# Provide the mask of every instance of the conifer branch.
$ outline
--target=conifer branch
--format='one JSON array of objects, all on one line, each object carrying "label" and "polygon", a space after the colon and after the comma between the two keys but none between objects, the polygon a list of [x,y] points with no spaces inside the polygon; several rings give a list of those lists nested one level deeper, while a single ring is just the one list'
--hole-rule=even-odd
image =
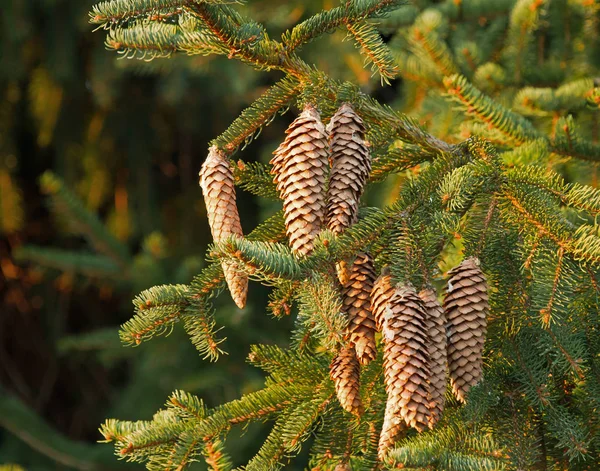
[{"label": "conifer branch", "polygon": [[454,75],[449,77],[444,78],[443,82],[450,98],[461,105],[468,115],[474,116],[477,120],[494,128],[504,135],[507,141],[521,144],[526,141],[535,139],[540,136],[531,123],[520,116],[502,107],[502,106],[483,94],[468,82],[466,78],[459,75]]},{"label": "conifer branch", "polygon": [[357,0],[347,2],[342,6],[336,7],[330,10],[319,13],[299,24],[289,31],[284,34],[282,39],[288,53],[324,34],[332,32],[337,28],[345,24],[353,24],[366,19],[381,16],[390,11],[406,3],[404,0]]},{"label": "conifer branch", "polygon": [[229,154],[233,153],[240,145],[248,145],[257,135],[263,127],[268,125],[277,115],[285,113],[289,105],[295,98],[301,89],[301,85],[293,78],[286,77],[271,87],[249,107],[244,110],[233,122],[226,131],[214,140],[212,144],[216,145],[224,150]]},{"label": "conifer branch", "polygon": [[382,40],[376,28],[367,22],[359,24],[346,23],[346,27],[355,41],[357,45],[361,48],[361,52],[365,57],[366,64],[372,64],[372,70],[378,72],[382,83],[390,84],[390,80],[396,77],[398,69],[390,50]]},{"label": "conifer branch", "polygon": [[290,280],[300,280],[305,276],[305,272],[287,247],[281,244],[269,242],[250,241],[246,239],[232,237],[228,241],[216,245],[215,257],[225,257],[239,263],[244,270],[250,275],[268,283],[278,278]]},{"label": "conifer branch", "polygon": [[273,180],[270,170],[266,165],[259,162],[244,162],[240,160],[233,164],[233,173],[236,185],[245,190],[253,194],[267,198],[274,199],[279,199],[279,193]]}]

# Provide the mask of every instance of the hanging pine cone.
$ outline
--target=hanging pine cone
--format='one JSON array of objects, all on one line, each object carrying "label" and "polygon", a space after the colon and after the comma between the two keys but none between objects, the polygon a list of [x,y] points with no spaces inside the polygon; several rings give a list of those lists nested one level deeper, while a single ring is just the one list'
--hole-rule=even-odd
[{"label": "hanging pine cone", "polygon": [[470,388],[480,380],[482,375],[482,356],[487,328],[487,314],[489,310],[488,297],[488,289],[485,276],[480,268],[480,261],[475,257],[471,257],[464,260],[460,265],[449,272],[450,278],[447,285],[447,292],[444,302],[444,308],[447,318],[446,331],[448,342],[448,358],[449,374],[453,392],[460,401],[465,402],[465,397]]},{"label": "hanging pine cone", "polygon": [[343,311],[348,315],[348,331],[350,339],[356,350],[356,356],[361,364],[366,365],[376,357],[375,324],[370,307],[370,296],[373,286],[375,275],[372,256],[365,253],[359,253],[354,262],[351,269],[348,283],[343,288]]},{"label": "hanging pine cone", "polygon": [[427,315],[426,321],[427,331],[429,338],[429,346],[430,370],[431,374],[430,381],[430,405],[431,415],[429,425],[431,429],[441,417],[445,403],[447,361],[446,348],[445,313],[437,298],[437,294],[433,288],[427,288],[419,293],[419,296],[423,302]]},{"label": "hanging pine cone", "polygon": [[271,161],[275,184],[283,200],[287,233],[292,251],[299,256],[306,256],[312,251],[314,240],[320,231],[325,211],[325,182],[328,169],[328,149],[326,133],[318,112],[308,104],[301,114],[286,131],[287,135],[285,141],[277,148]]},{"label": "hanging pine cone", "polygon": [[377,330],[381,331],[383,327],[383,322],[385,317],[386,309],[392,296],[394,295],[395,289],[392,284],[389,268],[385,267],[380,275],[375,282],[371,294],[371,309],[376,325]]},{"label": "hanging pine cone", "polygon": [[[239,215],[236,203],[236,196],[232,171],[224,154],[214,145],[209,150],[209,154],[202,166],[200,173],[200,185],[203,191],[211,232],[215,242],[223,241],[233,235],[241,237],[243,236]],[[234,263],[225,260],[222,265],[227,284],[232,297],[238,307],[243,308],[246,303],[248,287],[248,277],[239,270]]]},{"label": "hanging pine cone", "polygon": [[327,227],[335,233],[339,234],[352,225],[357,220],[359,201],[371,169],[371,160],[369,147],[364,139],[365,128],[362,120],[353,109],[351,105],[346,103],[341,106],[329,123],[331,158],[332,167],[327,199]]},{"label": "hanging pine cone", "polygon": [[388,395],[388,403],[391,415],[399,414],[404,420],[407,425],[422,431],[428,426],[430,417],[429,402],[429,384],[430,374],[428,346],[429,342],[426,323],[427,314],[422,302],[411,285],[397,287],[390,301],[383,327],[384,353],[384,371],[386,391]]},{"label": "hanging pine cone", "polygon": [[362,415],[363,411],[363,407],[359,391],[360,383],[360,366],[356,357],[354,347],[350,345],[341,349],[330,365],[330,376],[334,383],[338,399],[343,408],[347,411],[358,416]]},{"label": "hanging pine cone", "polygon": [[382,462],[386,454],[394,445],[403,431],[407,428],[403,419],[399,414],[396,402],[387,400],[384,418],[378,446],[378,458]]}]

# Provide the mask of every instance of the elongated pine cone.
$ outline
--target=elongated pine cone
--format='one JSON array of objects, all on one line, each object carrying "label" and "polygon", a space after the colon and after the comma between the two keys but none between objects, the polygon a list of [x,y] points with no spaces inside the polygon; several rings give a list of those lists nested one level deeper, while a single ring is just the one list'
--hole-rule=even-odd
[{"label": "elongated pine cone", "polygon": [[328,146],[326,133],[318,112],[308,104],[304,110],[286,131],[287,135],[284,141],[275,152],[271,161],[274,180],[283,201],[287,233],[292,251],[299,256],[306,256],[312,251],[314,240],[320,231],[325,213],[325,185],[328,169]]},{"label": "elongated pine cone", "polygon": [[[236,196],[233,175],[227,159],[223,153],[214,145],[209,150],[209,154],[202,166],[200,173],[200,185],[203,191],[211,233],[215,242],[223,241],[234,235],[242,238],[243,234],[236,202]],[[234,263],[223,260],[222,265],[227,284],[232,297],[238,307],[243,308],[246,303],[248,288],[248,277],[238,269]]]},{"label": "elongated pine cone", "polygon": [[348,315],[348,331],[350,339],[356,350],[356,356],[361,364],[366,365],[376,357],[375,328],[375,323],[370,306],[370,297],[375,278],[375,274],[372,257],[365,253],[359,253],[354,262],[351,269],[348,282],[343,288],[343,311]]},{"label": "elongated pine cone", "polygon": [[430,428],[434,426],[441,417],[444,409],[447,378],[447,346],[445,313],[437,298],[436,291],[432,288],[426,288],[419,293],[419,296],[423,302],[427,315],[426,321],[427,331],[429,338],[429,344],[430,370],[431,374],[430,381],[430,408],[431,412],[430,423]]},{"label": "elongated pine cone", "polygon": [[363,411],[363,407],[360,395],[360,366],[355,354],[354,346],[350,345],[341,349],[330,365],[330,375],[335,385],[336,394],[340,403],[345,410],[358,416],[362,415]]},{"label": "elongated pine cone", "polygon": [[429,382],[430,376],[429,341],[426,322],[427,315],[423,303],[411,285],[404,285],[396,288],[388,306],[383,327],[384,353],[384,369],[385,385],[390,405],[390,414],[399,414],[404,420],[407,425],[421,431],[428,427],[431,413],[429,406],[430,387]]},{"label": "elongated pine cone", "polygon": [[482,376],[482,357],[487,328],[487,314],[489,310],[487,280],[480,267],[480,261],[475,257],[471,257],[464,260],[460,265],[449,272],[450,278],[447,285],[447,292],[444,302],[444,308],[447,318],[446,331],[448,342],[448,358],[449,374],[453,392],[460,401],[465,402],[465,397],[470,388],[479,382]]},{"label": "elongated pine cone", "polygon": [[331,120],[328,126],[330,134],[331,163],[332,167],[327,199],[327,227],[337,234],[349,227],[357,220],[359,201],[371,169],[371,159],[369,147],[364,139],[365,128],[362,120],[356,113],[350,104],[345,103],[341,106]]},{"label": "elongated pine cone", "polygon": [[387,306],[395,291],[395,289],[391,281],[391,276],[388,268],[387,267],[382,270],[381,274],[377,279],[374,284],[371,295],[371,308],[378,332],[382,330]]},{"label": "elongated pine cone", "polygon": [[398,412],[397,403],[388,399],[386,405],[384,419],[379,440],[378,449],[378,458],[382,462],[386,454],[394,445],[403,431],[407,429],[407,427],[403,419]]}]

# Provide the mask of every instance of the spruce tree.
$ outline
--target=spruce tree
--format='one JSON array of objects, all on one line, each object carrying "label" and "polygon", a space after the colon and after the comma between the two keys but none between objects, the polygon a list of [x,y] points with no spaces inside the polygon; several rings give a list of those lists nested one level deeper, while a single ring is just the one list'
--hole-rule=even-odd
[{"label": "spruce tree", "polygon": [[[136,315],[122,326],[121,338],[135,345],[182,324],[201,354],[214,361],[224,353],[223,335],[214,318],[213,300],[225,287],[224,267],[272,288],[271,305],[294,306],[295,325],[288,346],[248,345],[248,360],[267,374],[263,388],[210,409],[195,395],[177,390],[151,420],[133,422],[110,419],[100,429],[106,441],[114,443],[119,458],[145,463],[148,469],[182,469],[191,462],[204,460],[211,470],[227,470],[239,465],[248,470],[280,469],[302,452],[312,470],[356,469],[519,470],[594,470],[600,465],[599,287],[600,236],[595,218],[600,212],[600,193],[596,188],[599,128],[600,4],[585,0],[419,1],[410,6],[399,0],[350,0],[311,16],[273,40],[261,24],[243,15],[243,6],[219,0],[111,0],[94,6],[90,21],[107,31],[106,46],[128,57],[149,59],[180,54],[221,54],[264,72],[276,71],[283,76],[211,142],[211,152],[229,158],[234,184],[263,198],[283,198],[284,208],[243,237],[233,230],[231,237],[215,240],[208,254],[211,263],[187,285],[156,286],[134,300]],[[382,82],[399,86],[401,99],[388,107],[353,83],[335,78],[302,59],[302,46],[336,30],[345,30]],[[347,162],[371,162],[342,173],[362,175],[347,182],[346,194],[361,197],[363,176],[368,189],[355,217],[353,208],[339,230],[327,222],[327,154],[360,156]],[[439,396],[440,365],[431,365],[433,328],[431,292],[425,302],[416,293],[437,288],[438,302],[447,291],[447,346],[457,401],[448,388],[442,413]],[[243,163],[243,149],[261,129],[290,108],[311,120],[294,121],[270,165]],[[226,442],[229,431],[256,421],[272,421],[272,430],[249,463],[240,463]],[[324,138],[331,120],[343,106],[357,115],[342,124],[360,123],[348,139]],[[367,207],[369,185],[387,188],[390,202]],[[341,266],[348,271],[368,259],[368,277],[337,276]],[[354,362],[357,347],[367,337],[369,346],[368,361]],[[467,361],[476,363],[476,373],[458,384]],[[383,272],[389,287],[375,281]],[[337,156],[329,164],[339,173]],[[342,207],[334,198],[329,207]]]}]

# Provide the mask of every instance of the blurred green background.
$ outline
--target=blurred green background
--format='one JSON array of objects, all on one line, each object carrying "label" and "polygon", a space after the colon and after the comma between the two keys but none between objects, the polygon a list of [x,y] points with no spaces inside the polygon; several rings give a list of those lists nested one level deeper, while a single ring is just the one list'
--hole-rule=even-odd
[{"label": "blurred green background", "polygon": [[[202,360],[180,327],[170,335],[132,349],[120,345],[117,327],[132,316],[131,299],[142,290],[163,283],[188,283],[205,263],[205,251],[211,240],[197,176],[210,140],[223,132],[234,118],[282,75],[257,72],[226,58],[180,56],[151,62],[122,59],[104,48],[104,33],[94,33],[87,20],[92,0],[4,0],[0,17],[0,226],[0,467],[12,464],[28,469],[114,469],[128,466],[116,460],[110,445],[97,445],[99,424],[109,417],[131,420],[149,419],[175,388],[199,394],[212,407],[261,387],[262,374],[244,363],[251,343],[286,343],[293,319],[276,320],[266,314],[268,289],[252,283],[248,307],[241,312],[226,295],[217,300],[217,322],[225,327],[227,356],[213,364]],[[362,66],[363,60],[342,31],[322,39],[303,49],[302,56],[335,77],[349,79],[387,101],[395,97],[394,87],[383,89]],[[254,18],[265,23],[273,37],[310,14],[332,6],[332,1],[283,2],[256,0],[241,8]],[[267,128],[240,156],[247,161],[267,161],[295,114],[290,111]],[[243,226],[247,233],[280,205],[240,192],[238,197]],[[254,426],[229,446],[239,463],[253,455],[268,427]],[[118,243],[117,263],[101,249],[103,236]],[[79,214],[65,208],[65,197],[81,201]],[[86,223],[96,218],[103,229]]]}]

